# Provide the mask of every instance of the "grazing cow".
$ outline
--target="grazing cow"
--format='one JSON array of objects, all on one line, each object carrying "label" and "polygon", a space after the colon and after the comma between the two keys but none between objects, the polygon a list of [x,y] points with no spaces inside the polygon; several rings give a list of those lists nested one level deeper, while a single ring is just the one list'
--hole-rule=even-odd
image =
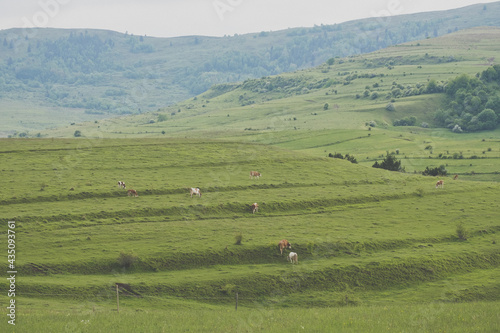
[{"label": "grazing cow", "polygon": [[444,182],[443,180],[439,180],[438,182],[437,180],[436,187],[436,188],[440,187],[443,188],[444,186]]},{"label": "grazing cow", "polygon": [[255,212],[258,212],[258,205],[257,203],[253,203],[251,207],[253,215]]},{"label": "grazing cow", "polygon": [[453,179],[453,180],[457,180],[458,178],[458,174],[455,174],[454,178]]},{"label": "grazing cow", "polygon": [[285,239],[284,239],[280,241],[278,245],[280,250],[281,256],[283,253],[283,249],[286,248],[291,249],[291,243],[290,243]]},{"label": "grazing cow", "polygon": [[291,262],[293,265],[293,263],[298,264],[298,257],[297,253],[293,252],[290,252],[287,258],[287,260]]},{"label": "grazing cow", "polygon": [[257,178],[261,177],[261,173],[260,173],[256,171],[250,171],[250,178],[253,179],[254,177]]},{"label": "grazing cow", "polygon": [[202,193],[201,195],[201,190],[198,188],[190,188],[190,194],[192,199],[193,195],[197,195],[197,196],[201,197]]},{"label": "grazing cow", "polygon": [[133,189],[129,189],[127,192],[128,196],[135,195],[133,196],[138,197],[138,195],[137,191]]},{"label": "grazing cow", "polygon": [[125,189],[126,187],[124,182],[122,181],[118,181],[118,187],[121,188]]}]

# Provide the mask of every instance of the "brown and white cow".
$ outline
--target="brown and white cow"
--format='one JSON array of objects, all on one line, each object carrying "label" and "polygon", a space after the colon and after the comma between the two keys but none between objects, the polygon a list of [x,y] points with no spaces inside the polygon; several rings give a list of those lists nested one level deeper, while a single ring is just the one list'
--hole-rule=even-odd
[{"label": "brown and white cow", "polygon": [[458,174],[455,174],[453,180],[457,180],[458,178]]},{"label": "brown and white cow", "polygon": [[444,182],[443,180],[439,180],[438,182],[437,180],[436,187],[436,188],[440,187],[443,188],[444,186]]},{"label": "brown and white cow", "polygon": [[118,181],[118,187],[121,188],[125,189],[126,188],[125,184],[126,183],[122,181]]},{"label": "brown and white cow", "polygon": [[261,177],[261,173],[256,171],[250,171],[250,177],[252,180],[255,176],[255,178],[259,178]]},{"label": "brown and white cow", "polygon": [[291,249],[291,243],[290,243],[285,239],[284,239],[280,241],[278,245],[280,250],[281,256],[283,253],[283,249],[286,248]]},{"label": "brown and white cow", "polygon": [[253,203],[251,207],[253,215],[255,212],[258,212],[258,207],[259,207],[257,203]]},{"label": "brown and white cow", "polygon": [[298,257],[297,253],[294,252],[290,252],[287,258],[287,260],[291,262],[293,264],[298,264]]},{"label": "brown and white cow", "polygon": [[128,196],[134,195],[132,196],[138,197],[138,195],[137,191],[133,189],[129,189],[127,192]]},{"label": "brown and white cow", "polygon": [[201,197],[202,193],[201,195],[201,190],[198,188],[190,188],[190,195],[192,199],[193,195],[198,195],[196,196]]}]

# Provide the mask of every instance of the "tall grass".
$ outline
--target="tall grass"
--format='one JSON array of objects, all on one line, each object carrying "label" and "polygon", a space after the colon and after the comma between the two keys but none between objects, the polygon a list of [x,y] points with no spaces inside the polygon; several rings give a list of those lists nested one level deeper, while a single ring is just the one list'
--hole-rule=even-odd
[{"label": "tall grass", "polygon": [[[500,324],[496,303],[479,302],[475,303],[416,305],[366,307],[322,308],[308,309],[294,308],[284,309],[246,308],[238,307],[237,311],[230,307],[192,311],[185,309],[170,309],[162,311],[153,309],[131,310],[121,307],[119,314],[108,305],[104,309],[100,308],[94,313],[90,308],[85,312],[76,310],[62,311],[43,309],[25,312],[16,326],[16,331],[25,332],[53,331],[60,332],[70,331],[77,332],[181,332],[185,331],[202,332],[253,332],[257,331],[274,332],[282,331],[345,332],[495,332]],[[3,321],[0,326],[9,329]]]}]

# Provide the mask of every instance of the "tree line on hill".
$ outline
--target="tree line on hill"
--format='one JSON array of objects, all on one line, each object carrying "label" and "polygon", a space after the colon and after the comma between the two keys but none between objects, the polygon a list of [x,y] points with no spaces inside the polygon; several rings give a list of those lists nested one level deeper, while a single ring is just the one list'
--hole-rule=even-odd
[{"label": "tree line on hill", "polygon": [[138,36],[98,31],[67,31],[45,35],[42,28],[37,32],[37,36],[24,36],[22,31],[0,33],[0,77],[0,96],[22,99],[27,93],[47,104],[72,108],[84,108],[89,113],[140,113],[133,91],[144,90],[162,90],[154,94],[148,92],[148,103],[141,106],[142,111],[154,111],[159,106],[166,106],[204,92],[215,84],[223,84],[268,76],[318,65],[330,59],[369,52],[400,43],[432,37],[479,25],[500,25],[500,20],[495,11],[500,5],[489,4],[433,14],[417,14],[410,16],[393,16],[389,19],[374,18],[347,22],[341,24],[316,26],[311,28],[297,28],[281,31],[213,38],[200,36],[194,36],[171,39],[151,39]]}]

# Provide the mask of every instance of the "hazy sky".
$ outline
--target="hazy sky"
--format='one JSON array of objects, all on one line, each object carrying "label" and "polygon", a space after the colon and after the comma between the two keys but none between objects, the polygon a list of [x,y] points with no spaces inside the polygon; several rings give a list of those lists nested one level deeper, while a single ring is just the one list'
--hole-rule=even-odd
[{"label": "hazy sky", "polygon": [[449,0],[350,0],[343,1],[327,0],[140,0],[23,0],[19,1],[7,0],[0,0],[0,29],[19,27],[93,28],[114,30],[119,32],[160,37],[195,35],[220,36],[265,31],[274,31],[294,27],[310,27],[315,25],[339,23],[355,19],[395,15],[456,8],[479,3],[488,3],[497,1]]}]

